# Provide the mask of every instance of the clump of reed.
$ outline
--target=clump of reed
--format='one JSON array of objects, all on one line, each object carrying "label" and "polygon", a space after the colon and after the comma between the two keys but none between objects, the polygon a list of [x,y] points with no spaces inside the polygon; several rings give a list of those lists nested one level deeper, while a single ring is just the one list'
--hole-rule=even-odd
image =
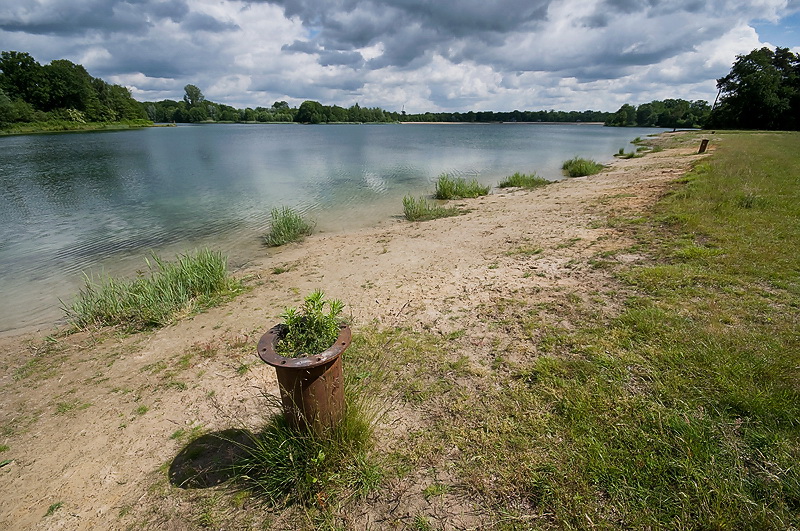
[{"label": "clump of reed", "polygon": [[289,207],[284,206],[271,209],[271,220],[270,231],[265,237],[266,244],[270,247],[277,247],[285,244],[302,240],[313,232],[314,224],[304,219],[300,213]]},{"label": "clump of reed", "polygon": [[579,158],[577,156],[564,162],[562,168],[568,177],[577,177],[593,175],[602,171],[604,167],[603,165],[593,160],[589,159]]},{"label": "clump of reed", "polygon": [[150,259],[145,259],[149,271],[132,280],[86,276],[84,286],[71,306],[62,305],[68,321],[76,328],[91,326],[121,326],[131,331],[162,326],[172,322],[180,313],[190,313],[213,304],[241,289],[241,283],[230,276],[227,270],[227,258],[220,253],[206,249],[192,254],[180,255],[176,261],[165,261],[154,254]]},{"label": "clump of reed", "polygon": [[443,200],[469,198],[475,198],[481,196],[488,195],[491,187],[487,185],[482,185],[475,179],[469,181],[460,177],[453,177],[447,174],[441,174],[437,181],[434,196],[437,199]]},{"label": "clump of reed", "polygon": [[428,200],[423,197],[417,198],[410,196],[405,196],[403,199],[404,215],[407,220],[412,221],[423,221],[459,215],[463,212],[455,207],[445,207],[434,203]]},{"label": "clump of reed", "polygon": [[531,189],[544,186],[551,183],[550,181],[539,176],[535,173],[529,174],[521,174],[517,172],[512,175],[507,177],[498,184],[498,188],[518,187]]}]

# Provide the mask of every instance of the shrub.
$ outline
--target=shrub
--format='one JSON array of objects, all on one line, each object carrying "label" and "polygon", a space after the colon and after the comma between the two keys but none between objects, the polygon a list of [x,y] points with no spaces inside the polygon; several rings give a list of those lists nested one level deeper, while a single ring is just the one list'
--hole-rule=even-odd
[{"label": "shrub", "polygon": [[507,177],[497,185],[501,188],[513,187],[534,188],[544,186],[551,183],[546,179],[540,177],[534,173],[529,175],[525,174],[520,174],[519,172]]},{"label": "shrub", "polygon": [[[319,354],[334,344],[338,336],[340,327],[339,317],[343,308],[343,304],[340,300],[325,301],[323,291],[317,290],[305,298],[304,303],[299,311],[294,307],[286,308],[281,316],[286,326],[286,331],[276,345],[276,351],[286,357],[298,357]],[[327,304],[329,308],[328,313],[324,311]]]},{"label": "shrub", "polygon": [[490,192],[490,186],[481,185],[474,179],[468,182],[464,178],[456,177],[452,177],[446,174],[442,174],[438,178],[434,195],[436,199],[446,200],[451,199],[473,198],[486,195]]},{"label": "shrub", "polygon": [[266,244],[271,247],[277,247],[291,242],[300,241],[313,232],[313,224],[305,220],[300,213],[293,209],[285,206],[273,208],[271,212],[271,223],[270,232],[265,237]]},{"label": "shrub", "polygon": [[404,215],[407,220],[412,221],[425,221],[445,217],[458,215],[462,212],[456,207],[444,207],[433,203],[424,198],[420,198],[416,199],[410,196],[405,196],[403,199]]},{"label": "shrub", "polygon": [[227,271],[227,259],[220,253],[205,249],[192,255],[183,255],[173,262],[164,261],[155,255],[146,261],[150,275],[143,275],[131,281],[121,279],[107,278],[96,281],[91,277],[86,276],[85,285],[71,307],[63,307],[68,320],[76,327],[81,328],[89,325],[110,326],[120,325],[130,329],[141,329],[165,325],[172,321],[179,312],[196,310],[214,303],[221,295],[234,293],[240,289],[239,282],[231,278]]},{"label": "shrub", "polygon": [[604,166],[591,159],[578,158],[577,156],[572,159],[568,160],[563,163],[562,168],[569,177],[577,177],[593,175],[598,173],[603,170]]}]

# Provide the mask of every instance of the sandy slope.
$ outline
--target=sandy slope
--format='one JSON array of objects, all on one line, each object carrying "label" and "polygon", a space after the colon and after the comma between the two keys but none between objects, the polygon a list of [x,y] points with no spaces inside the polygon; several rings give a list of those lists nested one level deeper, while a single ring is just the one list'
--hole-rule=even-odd
[{"label": "sandy slope", "polygon": [[[458,202],[471,211],[463,216],[415,224],[393,217],[377,227],[344,234],[322,234],[279,251],[265,251],[263,262],[242,272],[255,289],[226,305],[155,332],[120,338],[110,331],[82,333],[45,341],[45,333],[0,338],[0,443],[9,447],[0,458],[14,460],[0,469],[0,529],[117,529],[144,519],[154,527],[184,529],[195,525],[180,518],[186,498],[175,498],[164,478],[169,465],[188,440],[178,435],[199,426],[212,431],[241,425],[257,426],[264,418],[262,391],[277,394],[273,371],[255,358],[255,343],[285,305],[296,304],[315,287],[345,301],[356,325],[376,321],[387,327],[400,324],[444,333],[464,328],[473,347],[468,353],[478,365],[488,359],[492,336],[503,342],[502,331],[490,329],[474,316],[480,306],[511,294],[545,300],[563,288],[586,295],[613,281],[603,268],[591,268],[587,262],[604,250],[624,248],[628,243],[605,223],[611,215],[632,215],[651,203],[699,157],[688,147],[616,162],[611,170],[598,176],[566,180],[535,191],[497,191],[487,198]],[[638,256],[621,254],[615,259],[635,261]],[[289,268],[288,272],[273,274],[276,266]],[[63,504],[46,517],[49,506]],[[457,514],[449,522],[458,526]]]}]

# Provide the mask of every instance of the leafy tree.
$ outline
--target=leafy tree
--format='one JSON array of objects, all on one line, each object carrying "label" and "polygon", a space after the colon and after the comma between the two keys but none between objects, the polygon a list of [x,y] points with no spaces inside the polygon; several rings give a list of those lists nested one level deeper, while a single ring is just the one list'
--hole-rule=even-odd
[{"label": "leafy tree", "polygon": [[707,102],[700,100],[693,102],[681,99],[669,99],[661,101],[657,100],[640,105],[638,108],[626,103],[605,121],[606,126],[625,126],[687,128],[694,128],[703,126],[707,120],[710,112],[710,108]]},{"label": "leafy tree", "polygon": [[97,95],[92,86],[91,82],[92,78],[81,65],[77,65],[67,60],[62,59],[53,61],[43,68],[44,77],[48,88],[47,101],[43,104],[44,110],[65,109],[75,109],[83,111],[91,106],[98,107]]},{"label": "leafy tree", "polygon": [[185,92],[183,99],[186,104],[191,108],[196,106],[206,100],[200,89],[196,86],[191,84],[187,84],[184,88]]},{"label": "leafy tree", "polygon": [[204,106],[197,106],[189,109],[187,116],[187,120],[191,123],[195,123],[205,121],[209,118],[207,110]]},{"label": "leafy tree", "polygon": [[778,48],[774,51],[765,47],[737,57],[728,75],[717,80],[717,86],[720,92],[719,101],[712,112],[709,125],[715,127],[732,127],[750,129],[780,129],[797,130],[800,124],[800,55],[792,53],[788,48]]},{"label": "leafy tree", "polygon": [[302,123],[308,123],[317,124],[323,122],[324,114],[323,107],[319,102],[308,100],[302,103],[299,108],[296,116],[295,121]]},{"label": "leafy tree", "polygon": [[2,51],[0,55],[0,86],[12,100],[19,99],[38,107],[47,101],[48,97],[43,68],[29,53],[13,51]]},{"label": "leafy tree", "polygon": [[637,125],[637,116],[635,107],[626,103],[606,121],[606,125],[622,127]]}]

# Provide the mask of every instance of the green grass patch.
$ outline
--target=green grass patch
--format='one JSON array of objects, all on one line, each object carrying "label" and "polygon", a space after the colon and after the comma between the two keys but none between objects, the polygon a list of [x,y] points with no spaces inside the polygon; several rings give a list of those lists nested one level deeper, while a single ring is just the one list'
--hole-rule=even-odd
[{"label": "green grass patch", "polygon": [[307,221],[300,213],[288,206],[272,208],[270,215],[271,218],[270,231],[265,237],[265,243],[270,247],[275,247],[284,245],[293,242],[301,241],[307,236],[312,234],[314,226],[311,222]]},{"label": "green grass patch", "polygon": [[411,196],[405,196],[403,200],[404,217],[409,221],[426,221],[435,219],[459,215],[463,212],[456,207],[446,207],[432,202],[424,198],[415,198]]},{"label": "green grass patch", "polygon": [[[482,455],[479,468],[465,458],[460,471],[474,490],[495,500],[499,495],[517,501],[497,509],[504,514],[520,514],[514,503],[528,503],[524,513],[538,515],[557,527],[586,527],[585,515],[592,515],[592,525],[631,528],[672,528],[779,529],[798,526],[800,518],[800,394],[797,356],[800,346],[796,316],[800,301],[798,282],[800,244],[800,193],[795,180],[800,171],[799,134],[787,135],[743,135],[724,139],[711,159],[676,187],[642,226],[629,226],[661,264],[634,268],[624,276],[638,292],[618,318],[608,322],[584,308],[584,325],[538,336],[540,348],[549,343],[549,353],[520,370],[516,380],[502,383],[502,390],[481,396],[482,409],[469,404],[449,412],[449,419],[468,414],[466,424],[479,427],[480,437],[448,427],[447,434],[467,456]],[[763,209],[745,208],[738,199],[749,192],[763,198]],[[485,487],[487,477],[496,478],[490,490]]]},{"label": "green grass patch", "polygon": [[648,148],[641,146],[635,151],[629,152],[625,152],[624,148],[620,148],[618,152],[613,156],[620,159],[624,159],[639,158],[645,155],[639,152],[647,150]]},{"label": "green grass patch", "polygon": [[[417,479],[436,467],[448,468],[457,490],[478,501],[499,528],[572,528],[785,529],[800,526],[800,389],[798,309],[800,305],[800,206],[798,134],[733,135],[720,142],[715,153],[643,219],[618,226],[638,239],[638,249],[649,249],[653,265],[629,266],[619,265],[628,295],[624,309],[614,318],[606,317],[591,304],[569,294],[548,306],[530,300],[485,305],[480,317],[513,343],[499,349],[491,371],[465,368],[469,383],[453,370],[459,360],[457,347],[427,332],[389,331],[365,339],[381,355],[391,375],[390,391],[421,414],[423,426],[395,444],[394,469]],[[746,207],[737,199],[749,193],[762,198],[764,207]],[[517,362],[502,361],[503,348],[516,355]],[[438,487],[430,486],[423,493],[431,497]],[[541,316],[554,314],[548,325]]]},{"label": "green grass patch", "polygon": [[152,121],[141,119],[136,120],[128,120],[117,122],[81,122],[62,120],[53,120],[41,122],[32,122],[8,124],[3,128],[0,128],[0,135],[8,135],[41,133],[70,132],[105,131],[133,129],[155,126]]},{"label": "green grass patch", "polygon": [[465,178],[451,176],[447,174],[441,174],[436,183],[434,198],[441,200],[446,200],[468,198],[473,198],[488,195],[491,187],[487,185],[481,185],[475,178],[468,182]]},{"label": "green grass patch", "polygon": [[63,502],[58,501],[54,503],[49,506],[45,516],[46,517],[52,516],[56,511],[62,507],[63,507]]},{"label": "green grass patch", "polygon": [[548,185],[551,181],[538,176],[535,173],[531,174],[521,174],[517,172],[512,175],[505,178],[498,184],[498,188],[517,187],[532,189]]},{"label": "green grass patch", "polygon": [[590,176],[601,172],[604,168],[604,166],[591,159],[578,158],[577,156],[572,159],[565,161],[562,166],[562,169],[568,177],[573,177]]},{"label": "green grass patch", "polygon": [[71,306],[63,306],[68,321],[76,328],[84,328],[88,326],[120,326],[129,330],[139,330],[166,325],[182,314],[188,314],[213,305],[241,291],[241,283],[230,276],[227,270],[227,259],[220,253],[208,250],[202,250],[195,253],[179,256],[176,261],[165,261],[156,256],[146,260],[148,271],[133,280],[85,277],[85,285]]}]

